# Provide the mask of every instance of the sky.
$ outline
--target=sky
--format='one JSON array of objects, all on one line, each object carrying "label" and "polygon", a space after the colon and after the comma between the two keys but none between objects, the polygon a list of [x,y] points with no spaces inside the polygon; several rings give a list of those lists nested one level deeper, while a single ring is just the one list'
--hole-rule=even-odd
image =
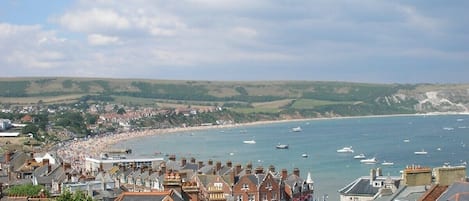
[{"label": "sky", "polygon": [[134,0],[130,1],[110,0],[0,0],[0,77],[73,77],[128,78],[183,80],[251,81],[276,80],[338,81],[380,83],[469,83],[469,1],[401,0],[386,1],[376,0],[171,0]]}]

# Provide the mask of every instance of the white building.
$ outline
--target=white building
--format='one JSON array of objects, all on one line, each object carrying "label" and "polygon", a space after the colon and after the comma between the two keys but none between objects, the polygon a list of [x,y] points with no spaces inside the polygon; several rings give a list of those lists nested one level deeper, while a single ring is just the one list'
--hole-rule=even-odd
[{"label": "white building", "polygon": [[101,170],[106,171],[107,171],[112,168],[112,167],[121,165],[126,166],[135,165],[136,169],[144,166],[151,167],[157,167],[160,163],[164,161],[164,158],[137,158],[139,159],[134,158],[128,159],[103,159],[85,158],[85,171],[90,171],[92,172]]}]

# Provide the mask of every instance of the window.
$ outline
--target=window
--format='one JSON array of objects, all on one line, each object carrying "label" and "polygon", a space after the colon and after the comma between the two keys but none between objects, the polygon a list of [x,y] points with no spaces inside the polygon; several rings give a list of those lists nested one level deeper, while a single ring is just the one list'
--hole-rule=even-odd
[{"label": "window", "polygon": [[249,194],[248,197],[248,201],[255,201],[255,197],[254,194]]},{"label": "window", "polygon": [[243,191],[244,190],[248,190],[249,188],[248,184],[246,183],[245,182],[242,186]]},{"label": "window", "polygon": [[264,193],[261,195],[264,201],[267,201],[268,200],[267,195],[267,193]]},{"label": "window", "polygon": [[236,201],[243,201],[242,195],[238,195],[237,197],[236,195]]}]

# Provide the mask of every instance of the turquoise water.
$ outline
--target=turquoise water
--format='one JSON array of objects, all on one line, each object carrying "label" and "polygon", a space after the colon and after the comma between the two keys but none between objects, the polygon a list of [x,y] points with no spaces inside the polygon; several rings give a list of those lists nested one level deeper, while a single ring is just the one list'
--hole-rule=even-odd
[{"label": "turquoise water", "polygon": [[[329,195],[329,200],[338,200],[338,190],[358,177],[368,175],[371,167],[382,167],[384,175],[400,175],[399,171],[412,164],[433,167],[437,167],[447,163],[458,165],[465,161],[469,161],[469,147],[465,145],[469,142],[469,116],[463,115],[441,115],[437,116],[404,116],[313,120],[259,125],[225,129],[217,129],[153,136],[128,140],[115,146],[132,148],[134,155],[143,157],[156,156],[156,152],[175,154],[178,159],[183,157],[206,161],[210,159],[224,163],[228,160],[244,165],[250,161],[255,166],[261,165],[265,168],[272,164],[279,170],[285,168],[290,172],[296,167],[300,169],[302,177],[306,178],[307,172],[310,172],[315,182],[315,188],[316,196]],[[363,153],[370,157],[375,156],[380,163],[373,165],[362,164],[352,156]],[[336,150],[346,146],[352,146],[356,153],[337,153]],[[278,143],[289,144],[289,149],[281,150],[274,148]],[[303,132],[291,132],[292,127],[302,126]],[[394,162],[394,166],[383,166],[379,164],[384,161]],[[428,155],[415,155],[414,152],[424,149]],[[256,144],[244,144],[243,140],[255,139]],[[300,156],[306,152],[310,157],[304,158]],[[406,138],[410,142],[403,142]]]}]

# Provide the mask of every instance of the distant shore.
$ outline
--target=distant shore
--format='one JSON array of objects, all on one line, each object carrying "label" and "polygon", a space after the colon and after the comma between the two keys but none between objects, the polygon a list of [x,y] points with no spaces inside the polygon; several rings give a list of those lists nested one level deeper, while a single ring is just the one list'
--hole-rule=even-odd
[{"label": "distant shore", "polygon": [[469,113],[431,113],[429,114],[404,114],[382,115],[357,116],[339,117],[315,118],[295,119],[264,121],[260,121],[245,123],[241,123],[221,125],[187,127],[183,127],[162,129],[151,129],[140,131],[132,131],[92,137],[86,139],[76,140],[70,142],[63,145],[58,148],[57,153],[60,156],[67,162],[71,163],[73,167],[80,168],[87,157],[94,158],[100,157],[100,154],[110,149],[114,145],[124,141],[136,138],[158,135],[204,130],[215,129],[230,128],[243,127],[257,125],[271,124],[291,122],[298,122],[322,120],[347,119],[354,118],[378,118],[387,117],[410,116],[419,116],[442,115],[469,115]]}]

